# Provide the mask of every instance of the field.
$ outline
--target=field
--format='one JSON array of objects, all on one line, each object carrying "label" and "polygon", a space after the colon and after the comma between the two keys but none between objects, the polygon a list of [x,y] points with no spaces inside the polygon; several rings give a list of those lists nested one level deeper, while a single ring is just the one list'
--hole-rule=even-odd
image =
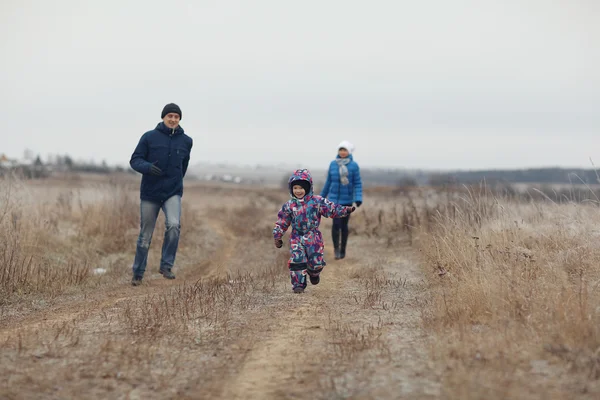
[{"label": "field", "polygon": [[348,257],[335,261],[330,246],[330,219],[322,220],[327,262],[320,284],[299,295],[292,293],[286,266],[287,250],[274,248],[271,233],[278,209],[288,197],[284,190],[197,183],[187,183],[183,200],[182,233],[173,282],[163,279],[157,271],[164,226],[162,213],[154,235],[144,285],[134,288],[129,283],[139,221],[138,180],[122,176],[92,179],[86,176],[36,181],[2,180],[0,189],[0,398],[179,399],[373,399],[595,399],[600,395],[600,255],[597,201],[582,202],[514,199],[479,188],[447,191],[371,189],[365,193],[365,205],[352,215]]}]

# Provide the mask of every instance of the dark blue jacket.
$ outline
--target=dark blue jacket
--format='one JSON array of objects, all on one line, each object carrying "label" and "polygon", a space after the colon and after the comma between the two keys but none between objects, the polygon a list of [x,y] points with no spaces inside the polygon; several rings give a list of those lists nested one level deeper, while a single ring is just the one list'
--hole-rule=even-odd
[{"label": "dark blue jacket", "polygon": [[351,153],[348,157],[352,160],[347,164],[349,184],[347,185],[342,185],[340,179],[339,166],[335,160],[330,163],[329,169],[326,182],[321,192],[321,196],[327,198],[335,204],[347,205],[351,205],[355,202],[362,202],[362,183],[359,166],[353,159]]},{"label": "dark blue jacket", "polygon": [[[193,141],[180,126],[173,130],[169,128],[162,121],[154,129],[143,134],[131,157],[130,166],[136,171],[142,174],[140,190],[140,199],[161,203],[175,195],[183,196],[183,178],[186,173],[190,157]],[[153,163],[164,172],[161,176],[150,175],[150,168]]]}]

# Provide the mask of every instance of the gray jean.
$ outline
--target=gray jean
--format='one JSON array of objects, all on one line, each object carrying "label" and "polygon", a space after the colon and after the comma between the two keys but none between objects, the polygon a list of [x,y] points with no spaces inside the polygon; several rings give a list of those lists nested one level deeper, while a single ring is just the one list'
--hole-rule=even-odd
[{"label": "gray jean", "polygon": [[166,228],[164,236],[160,266],[160,270],[165,271],[170,271],[173,267],[175,260],[180,234],[181,202],[181,196],[176,195],[171,197],[161,204],[150,201],[142,200],[140,206],[140,232],[137,241],[135,258],[132,269],[134,277],[142,278],[146,269],[148,253],[159,212],[162,208],[166,221]]}]

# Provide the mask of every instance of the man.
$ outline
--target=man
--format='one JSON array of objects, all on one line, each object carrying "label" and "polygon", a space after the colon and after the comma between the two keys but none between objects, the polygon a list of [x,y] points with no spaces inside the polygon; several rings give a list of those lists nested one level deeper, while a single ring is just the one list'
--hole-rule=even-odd
[{"label": "man", "polygon": [[179,125],[182,115],[181,109],[176,104],[170,103],[165,106],[161,114],[162,122],[157,125],[155,129],[147,132],[142,136],[131,157],[130,164],[133,169],[142,174],[140,190],[140,212],[141,218],[140,231],[137,241],[136,251],[133,267],[132,285],[137,286],[141,284],[146,267],[149,248],[158,215],[161,208],[165,214],[166,226],[159,271],[165,279],[176,279],[172,270],[175,260],[180,234],[181,200],[183,193],[183,178],[187,171],[193,140],[184,133],[183,128]]}]

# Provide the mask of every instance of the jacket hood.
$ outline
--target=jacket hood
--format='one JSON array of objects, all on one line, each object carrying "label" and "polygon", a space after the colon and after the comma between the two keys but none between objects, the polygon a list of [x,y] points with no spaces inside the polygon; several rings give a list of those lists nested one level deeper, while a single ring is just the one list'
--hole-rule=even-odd
[{"label": "jacket hood", "polygon": [[293,182],[298,181],[305,181],[310,184],[310,188],[309,192],[305,194],[305,198],[313,195],[313,182],[312,177],[308,169],[298,169],[291,175],[288,181],[288,187],[290,195],[294,200],[293,189]]},{"label": "jacket hood", "polygon": [[[167,127],[164,123],[165,122],[162,122],[158,123],[155,129],[159,131],[168,135],[172,134],[172,129]],[[183,134],[184,132],[183,128],[179,125],[178,126],[175,130],[174,134],[176,135]]]}]

